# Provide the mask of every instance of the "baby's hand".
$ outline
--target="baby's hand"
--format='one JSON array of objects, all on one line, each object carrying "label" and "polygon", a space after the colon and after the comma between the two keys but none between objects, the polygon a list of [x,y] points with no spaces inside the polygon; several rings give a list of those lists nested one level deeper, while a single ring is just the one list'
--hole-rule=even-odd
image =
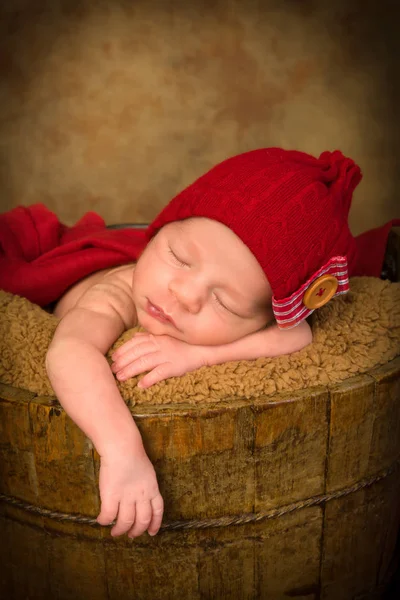
[{"label": "baby's hand", "polygon": [[166,335],[156,336],[144,333],[137,333],[134,337],[119,348],[112,356],[113,362],[112,369],[118,380],[123,381],[144,372],[148,372],[139,382],[138,387],[145,389],[169,377],[180,376],[206,365],[205,351],[202,346],[191,345]]},{"label": "baby's hand", "polygon": [[139,453],[129,453],[116,451],[110,456],[101,458],[99,482],[101,502],[101,510],[97,520],[101,525],[108,525],[117,518],[116,523],[110,532],[114,537],[127,533],[130,538],[138,537],[147,530],[150,535],[155,535],[160,527],[163,514],[163,500],[159,490],[154,469],[149,459],[144,451]]}]

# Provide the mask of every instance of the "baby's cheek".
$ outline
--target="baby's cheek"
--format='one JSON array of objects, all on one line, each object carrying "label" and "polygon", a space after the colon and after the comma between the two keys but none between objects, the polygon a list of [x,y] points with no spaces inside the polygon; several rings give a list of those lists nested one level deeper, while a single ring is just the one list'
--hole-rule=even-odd
[{"label": "baby's cheek", "polygon": [[226,323],[219,319],[213,318],[198,318],[197,320],[193,319],[192,323],[186,328],[185,333],[186,341],[191,344],[202,345],[220,345],[228,343],[237,339],[241,334],[237,327],[233,324]]}]

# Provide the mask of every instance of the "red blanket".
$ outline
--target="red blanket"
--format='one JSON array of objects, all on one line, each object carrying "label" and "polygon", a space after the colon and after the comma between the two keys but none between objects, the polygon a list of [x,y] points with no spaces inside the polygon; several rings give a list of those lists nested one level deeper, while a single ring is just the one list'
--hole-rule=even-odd
[{"label": "red blanket", "polygon": [[69,227],[61,223],[56,216],[41,203],[26,208],[19,207],[0,215],[0,289],[25,297],[34,303],[45,306],[57,300],[72,285],[86,276],[98,270],[128,263],[136,260],[147,243],[144,230],[130,229],[107,229],[102,218],[91,212],[87,213],[75,226]]}]

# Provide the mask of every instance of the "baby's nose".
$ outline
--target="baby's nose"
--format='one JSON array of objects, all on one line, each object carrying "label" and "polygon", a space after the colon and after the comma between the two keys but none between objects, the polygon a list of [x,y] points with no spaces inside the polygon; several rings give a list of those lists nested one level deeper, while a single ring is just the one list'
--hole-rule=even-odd
[{"label": "baby's nose", "polygon": [[201,285],[188,278],[187,280],[183,280],[171,282],[170,289],[178,301],[184,309],[193,314],[197,314],[202,308],[205,298],[205,293]]}]

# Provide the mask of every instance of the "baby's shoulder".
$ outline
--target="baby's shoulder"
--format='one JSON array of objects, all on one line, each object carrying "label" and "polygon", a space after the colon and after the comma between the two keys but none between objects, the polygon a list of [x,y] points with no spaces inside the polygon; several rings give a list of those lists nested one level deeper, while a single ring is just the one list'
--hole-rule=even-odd
[{"label": "baby's shoulder", "polygon": [[59,300],[54,309],[54,315],[61,319],[68,311],[86,298],[90,297],[98,302],[116,301],[122,305],[126,305],[126,309],[131,312],[129,305],[133,304],[132,295],[132,280],[135,264],[129,264],[96,272],[83,279],[70,288]]},{"label": "baby's shoulder", "polygon": [[129,286],[130,290],[132,286],[132,278],[136,263],[130,263],[130,264],[117,267],[100,272],[100,278],[93,282],[93,284],[101,281],[113,284],[114,283],[118,285]]}]

